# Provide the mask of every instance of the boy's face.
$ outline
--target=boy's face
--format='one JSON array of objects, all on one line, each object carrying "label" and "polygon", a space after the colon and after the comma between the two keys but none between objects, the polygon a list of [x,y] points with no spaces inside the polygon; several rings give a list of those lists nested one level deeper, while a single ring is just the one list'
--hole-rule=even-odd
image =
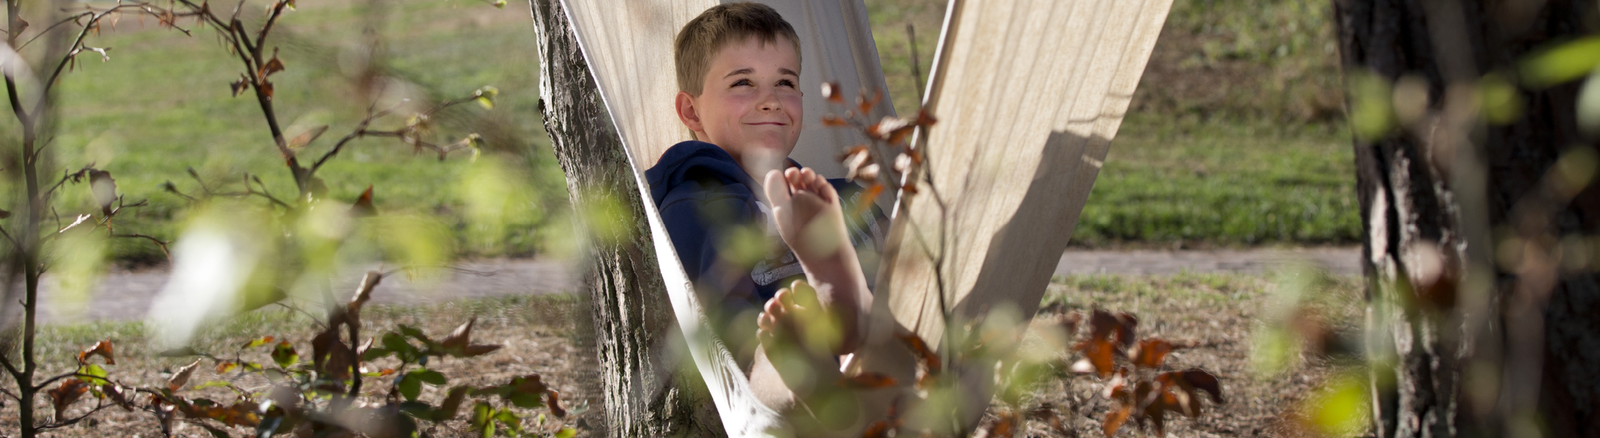
[{"label": "boy's face", "polygon": [[724,47],[714,55],[699,97],[681,91],[677,98],[677,109],[681,120],[703,141],[716,144],[742,163],[749,159],[783,159],[794,149],[799,136],[803,116],[802,93],[799,89],[799,59],[790,41],[780,35],[773,43],[765,44],[758,38],[750,38]]}]

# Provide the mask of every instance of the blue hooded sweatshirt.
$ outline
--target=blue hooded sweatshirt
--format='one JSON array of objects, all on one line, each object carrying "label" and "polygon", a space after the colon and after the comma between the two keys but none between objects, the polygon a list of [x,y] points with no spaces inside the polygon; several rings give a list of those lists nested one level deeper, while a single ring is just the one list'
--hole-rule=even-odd
[{"label": "blue hooded sweatshirt", "polygon": [[[770,209],[754,194],[761,187],[727,152],[714,144],[697,141],[684,141],[669,148],[652,168],[645,172],[651,192],[678,256],[703,303],[714,317],[729,317],[745,311],[757,310],[780,289],[804,274],[796,258],[768,224]],[[846,217],[852,243],[857,247],[868,281],[875,277],[877,252],[881,250],[883,213],[873,205],[856,217]],[[775,250],[753,266],[735,266],[735,262],[721,258],[720,252],[729,245],[734,230],[752,225],[768,231],[767,237]],[[846,213],[858,210],[852,206],[865,201],[861,186],[840,179],[829,179],[839,193]],[[789,167],[801,167],[790,158]]]}]

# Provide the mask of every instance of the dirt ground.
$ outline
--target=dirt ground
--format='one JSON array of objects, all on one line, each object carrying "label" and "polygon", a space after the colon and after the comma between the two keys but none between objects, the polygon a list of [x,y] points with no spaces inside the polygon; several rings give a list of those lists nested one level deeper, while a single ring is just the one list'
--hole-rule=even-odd
[{"label": "dirt ground", "polygon": [[[1051,285],[1038,321],[1096,308],[1132,313],[1140,319],[1139,335],[1194,345],[1171,354],[1166,367],[1175,370],[1199,366],[1219,376],[1227,403],[1207,406],[1198,419],[1168,418],[1170,437],[1268,437],[1301,436],[1294,428],[1293,411],[1335,369],[1329,359],[1305,356],[1281,374],[1262,374],[1252,364],[1253,338],[1271,322],[1269,317],[1284,295],[1285,274],[1186,273],[1173,275],[1082,275],[1062,278]],[[571,425],[587,436],[600,421],[584,403],[599,403],[592,391],[594,362],[578,345],[574,317],[579,314],[576,300],[529,297],[500,297],[448,302],[423,306],[381,306],[370,309],[368,334],[406,324],[413,325],[438,338],[472,315],[478,315],[476,341],[506,345],[504,349],[478,360],[444,360],[429,366],[449,376],[467,376],[449,383],[482,385],[503,382],[513,377],[537,372],[558,389],[574,414],[562,419],[550,418],[540,430],[548,432]],[[46,331],[44,341],[49,344],[86,346],[102,336],[118,340],[119,365],[107,367],[120,382],[155,386],[188,360],[155,357],[131,324],[109,324],[64,331]],[[1100,395],[1104,382],[1095,377],[1063,373],[1037,385],[1021,406],[1027,410],[1047,402],[1057,408],[1067,427],[1081,436],[1101,436],[1101,422],[1112,405]],[[297,340],[303,350],[313,333],[306,318],[271,309],[262,321],[237,321],[198,342],[224,352],[248,340],[251,336],[226,334],[229,330],[252,334],[283,329],[282,337]],[[47,436],[78,438],[100,437],[113,430],[118,436],[159,437],[157,423],[147,414],[108,409],[93,420],[51,432]],[[1357,278],[1319,275],[1317,298],[1323,316],[1336,329],[1352,330],[1360,312]],[[0,409],[0,436],[13,436],[17,427],[14,402]],[[65,369],[76,346],[43,352],[55,360],[45,368],[56,373]],[[469,436],[464,419],[433,429],[433,437]],[[1042,421],[1029,421],[1018,436],[1061,436]],[[178,436],[209,437],[200,427],[188,426],[180,428]],[[222,401],[233,397],[219,387],[200,391]],[[1129,424],[1118,436],[1152,436]],[[425,385],[423,399],[439,397],[443,389]],[[1054,351],[1065,364],[1076,358],[1071,352]],[[203,370],[196,382],[220,378]],[[1050,348],[1033,341],[1023,348]],[[71,412],[82,412],[90,403],[82,403]],[[992,405],[990,420],[1002,405]],[[235,436],[244,436],[244,429],[234,429]],[[388,385],[380,379],[371,385]]]}]

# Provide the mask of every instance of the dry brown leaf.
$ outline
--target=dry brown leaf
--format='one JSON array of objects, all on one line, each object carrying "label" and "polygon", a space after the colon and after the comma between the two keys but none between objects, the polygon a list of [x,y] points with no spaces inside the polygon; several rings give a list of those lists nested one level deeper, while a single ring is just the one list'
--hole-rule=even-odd
[{"label": "dry brown leaf", "polygon": [[78,354],[77,359],[79,365],[86,364],[89,357],[96,356],[102,357],[107,365],[115,365],[116,363],[113,353],[113,344],[108,340],[102,340]]},{"label": "dry brown leaf", "polygon": [[64,413],[70,406],[73,403],[80,399],[89,390],[90,386],[83,380],[74,377],[63,380],[57,388],[47,391],[50,397],[55,411],[55,418],[59,420],[65,418]]},{"label": "dry brown leaf", "polygon": [[169,391],[176,392],[186,385],[193,373],[198,367],[201,361],[200,357],[196,359],[188,365],[181,367],[168,379],[167,384]]}]

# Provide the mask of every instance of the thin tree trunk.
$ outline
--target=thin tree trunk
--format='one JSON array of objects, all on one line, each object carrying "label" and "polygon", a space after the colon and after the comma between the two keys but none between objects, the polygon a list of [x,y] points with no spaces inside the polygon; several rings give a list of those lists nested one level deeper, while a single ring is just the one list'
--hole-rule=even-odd
[{"label": "thin tree trunk", "polygon": [[567,176],[569,195],[575,211],[596,213],[583,216],[590,246],[588,271],[583,277],[594,335],[590,341],[597,354],[595,368],[603,398],[603,409],[611,436],[621,437],[722,435],[722,426],[702,382],[693,371],[680,374],[679,363],[690,363],[680,347],[684,341],[678,330],[656,260],[640,194],[624,150],[573,33],[558,0],[532,0],[531,7],[540,50],[541,90],[540,109],[557,158]]},{"label": "thin tree trunk", "polygon": [[1379,139],[1356,139],[1357,186],[1365,234],[1363,267],[1368,280],[1368,354],[1372,359],[1393,358],[1392,365],[1372,368],[1376,434],[1380,437],[1467,436],[1527,436],[1532,426],[1548,437],[1600,437],[1600,376],[1600,318],[1600,289],[1593,266],[1561,268],[1560,239],[1600,229],[1600,190],[1589,187],[1556,197],[1547,178],[1558,158],[1581,148],[1594,149],[1594,141],[1579,134],[1575,114],[1577,83],[1536,90],[1519,87],[1520,115],[1500,123],[1486,123],[1475,103],[1482,85],[1503,77],[1515,85],[1518,62],[1535,49],[1585,32],[1582,18],[1596,13],[1592,1],[1572,0],[1513,2],[1474,0],[1341,0],[1334,2],[1347,79],[1368,73],[1394,84],[1410,81],[1428,92],[1427,113]]}]

